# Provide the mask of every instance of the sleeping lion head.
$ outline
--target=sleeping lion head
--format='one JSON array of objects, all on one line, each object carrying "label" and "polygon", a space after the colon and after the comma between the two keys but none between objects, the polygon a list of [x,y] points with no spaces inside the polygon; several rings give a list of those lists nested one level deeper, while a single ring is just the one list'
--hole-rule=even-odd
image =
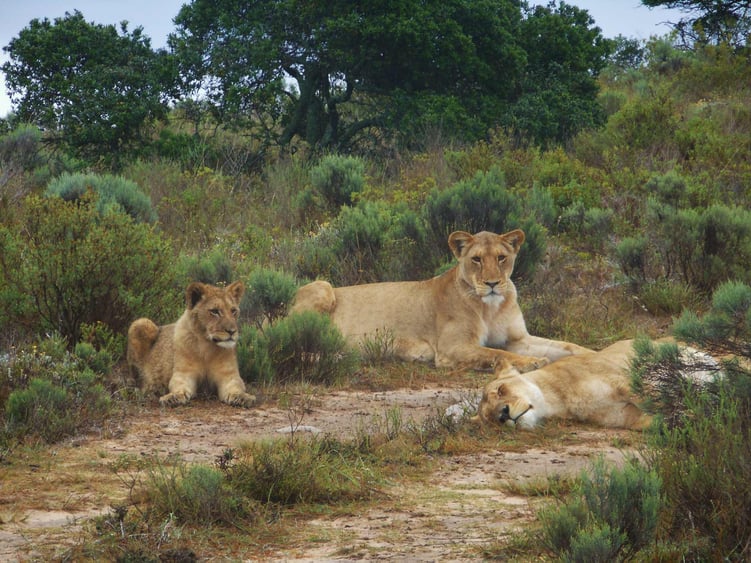
[{"label": "sleeping lion head", "polygon": [[514,382],[515,375],[504,375],[490,382],[485,386],[478,414],[483,421],[493,424],[504,425],[515,425],[525,428],[532,428],[537,424],[537,417],[532,403],[519,392]]},{"label": "sleeping lion head", "polygon": [[239,336],[238,331],[239,304],[245,289],[242,282],[237,281],[224,288],[197,282],[191,283],[186,290],[186,304],[192,324],[192,329],[201,336],[220,347],[230,349],[235,347]]},{"label": "sleeping lion head", "polygon": [[485,231],[472,235],[463,231],[453,232],[448,238],[449,246],[459,262],[460,278],[472,288],[475,294],[488,304],[500,305],[506,298],[506,293],[513,285],[510,280],[514,265],[519,249],[525,238],[524,232],[520,230],[516,230],[500,235]]}]

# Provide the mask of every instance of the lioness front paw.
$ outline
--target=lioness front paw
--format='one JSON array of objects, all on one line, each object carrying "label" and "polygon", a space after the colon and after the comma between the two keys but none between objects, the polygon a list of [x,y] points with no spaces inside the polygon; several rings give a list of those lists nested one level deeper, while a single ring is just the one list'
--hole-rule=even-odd
[{"label": "lioness front paw", "polygon": [[235,393],[229,395],[225,398],[224,402],[232,406],[242,407],[246,408],[250,408],[256,404],[256,396],[246,393]]},{"label": "lioness front paw", "polygon": [[532,357],[530,358],[526,358],[523,360],[517,361],[513,361],[512,364],[520,373],[524,373],[536,370],[550,363],[548,359],[543,357],[541,358],[536,358]]},{"label": "lioness front paw", "polygon": [[173,407],[187,404],[190,400],[191,396],[188,392],[175,392],[164,395],[159,399],[160,405],[165,406]]}]

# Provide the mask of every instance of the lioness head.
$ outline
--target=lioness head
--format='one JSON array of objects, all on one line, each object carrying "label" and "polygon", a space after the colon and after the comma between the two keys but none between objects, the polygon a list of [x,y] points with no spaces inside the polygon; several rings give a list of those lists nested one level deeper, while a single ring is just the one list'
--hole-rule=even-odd
[{"label": "lioness head", "polygon": [[243,283],[238,281],[224,288],[196,282],[191,283],[186,290],[186,304],[194,330],[210,341],[223,348],[232,348],[236,345],[238,337],[238,321],[240,301],[245,290]]},{"label": "lioness head", "polygon": [[453,253],[459,261],[459,271],[461,279],[466,282],[485,303],[500,305],[505,299],[504,294],[510,283],[510,278],[519,249],[525,238],[524,232],[519,229],[500,235],[484,231],[473,235],[463,231],[456,231],[449,236],[448,243]]},{"label": "lioness head", "polygon": [[493,424],[505,425],[517,425],[521,427],[530,428],[534,427],[537,421],[537,417],[533,406],[528,399],[515,392],[511,383],[513,376],[507,376],[498,378],[490,382],[485,386],[478,414],[483,421]]}]

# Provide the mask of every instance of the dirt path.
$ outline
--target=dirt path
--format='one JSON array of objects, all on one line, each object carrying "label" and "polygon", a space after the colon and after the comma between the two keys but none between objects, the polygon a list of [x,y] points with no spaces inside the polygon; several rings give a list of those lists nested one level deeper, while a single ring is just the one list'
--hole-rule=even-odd
[{"label": "dirt path", "polygon": [[[424,388],[378,392],[337,390],[294,397],[286,408],[267,404],[251,410],[236,409],[211,400],[198,400],[185,407],[167,410],[151,405],[102,433],[106,437],[90,436],[66,443],[0,467],[0,561],[28,561],[62,552],[68,543],[75,540],[78,522],[108,511],[111,506],[127,498],[128,485],[107,468],[123,455],[138,456],[178,454],[188,461],[213,462],[222,452],[247,440],[281,435],[286,431],[327,433],[342,437],[368,431],[385,419],[389,411],[399,412],[402,420],[420,420],[470,395],[470,390],[428,386]],[[513,451],[495,450],[438,459],[435,470],[426,480],[406,486],[397,482],[384,492],[389,496],[388,509],[377,507],[363,513],[308,521],[299,541],[269,554],[271,559],[307,561],[406,559],[413,561],[475,560],[483,547],[519,529],[534,517],[533,499],[508,493],[508,482],[543,478],[550,475],[578,473],[597,453],[617,462],[624,453],[614,445],[629,432],[568,427],[553,447],[514,447]]]}]

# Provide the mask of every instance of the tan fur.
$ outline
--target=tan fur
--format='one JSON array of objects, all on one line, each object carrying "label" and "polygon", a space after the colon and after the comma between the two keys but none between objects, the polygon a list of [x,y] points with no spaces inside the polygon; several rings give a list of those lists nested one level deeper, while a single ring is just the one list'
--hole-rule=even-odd
[{"label": "tan fur", "polygon": [[599,352],[590,352],[568,357],[526,374],[520,374],[512,370],[498,370],[496,379],[486,385],[477,415],[482,421],[497,424],[514,424],[523,428],[532,428],[545,419],[553,417],[594,423],[606,427],[642,429],[648,426],[651,418],[639,409],[630,388],[630,380],[627,372],[633,341],[627,340],[615,343]]},{"label": "tan fur", "polygon": [[440,366],[486,369],[509,364],[524,372],[565,356],[586,350],[573,344],[536,337],[529,335],[517,299],[516,289],[510,278],[518,251],[526,236],[520,229],[501,235],[483,231],[474,235],[461,231],[453,232],[447,241],[458,262],[456,266],[440,276],[424,281],[378,283],[335,288],[325,281],[317,281],[302,287],[298,290],[291,312],[312,310],[328,314],[350,343],[356,344],[374,336],[377,331],[390,333],[394,338],[395,356],[406,360],[432,362]]},{"label": "tan fur", "polygon": [[188,403],[198,390],[199,385],[207,383],[216,390],[220,400],[231,405],[249,407],[254,404],[256,398],[246,392],[245,385],[239,374],[236,352],[238,329],[239,304],[245,288],[241,282],[235,282],[225,288],[194,282],[186,288],[186,310],[176,323],[159,327],[147,318],[138,319],[131,324],[128,333],[127,361],[134,376],[140,378],[141,386],[146,392],[166,393],[159,398],[162,405],[174,406]]}]

